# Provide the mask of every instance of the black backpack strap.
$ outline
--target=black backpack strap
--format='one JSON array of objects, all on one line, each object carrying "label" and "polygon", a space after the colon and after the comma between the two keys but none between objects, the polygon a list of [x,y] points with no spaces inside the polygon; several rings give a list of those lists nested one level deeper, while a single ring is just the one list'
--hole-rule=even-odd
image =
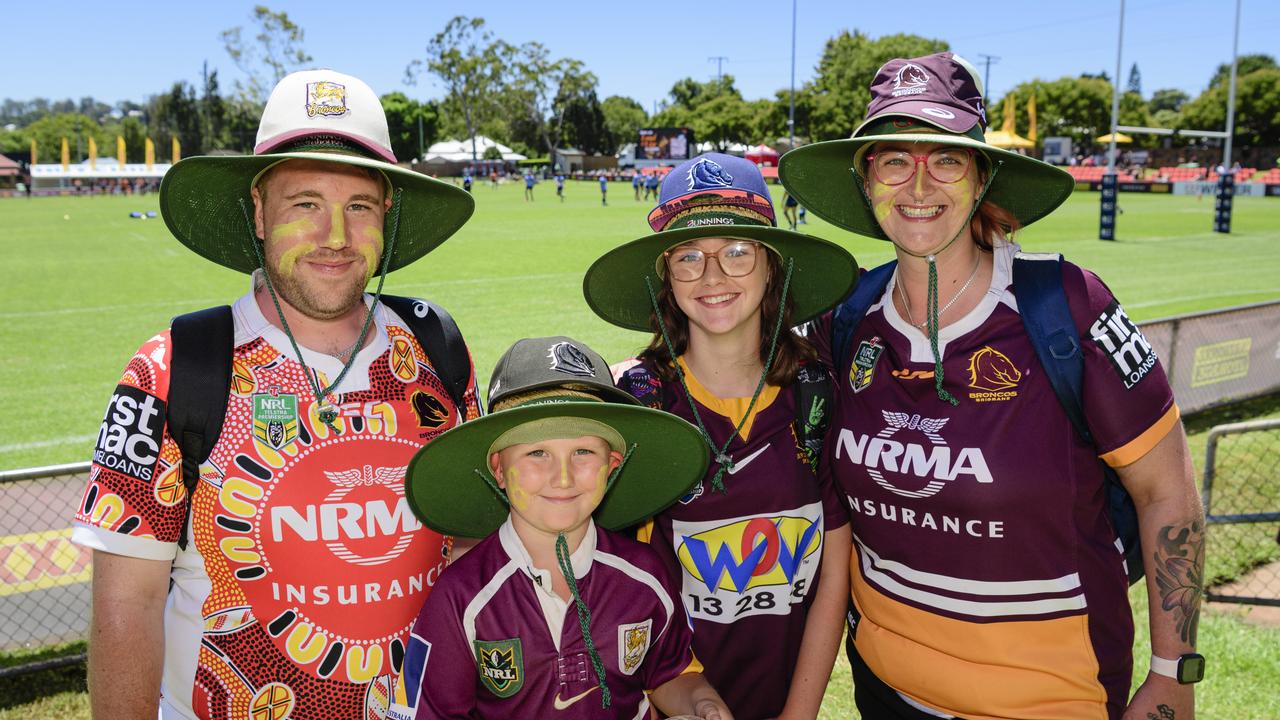
[{"label": "black backpack strap", "polygon": [[[170,435],[178,445],[182,456],[181,473],[187,497],[188,508],[199,480],[199,465],[206,461],[219,437],[224,420],[231,378],[234,325],[230,306],[220,306],[178,316],[171,322],[171,338],[170,379],[167,410],[167,424]],[[187,542],[185,521],[178,545],[185,549]]]},{"label": "black backpack strap", "polygon": [[[1017,253],[1013,263],[1013,288],[1024,327],[1056,396],[1079,436],[1089,445],[1097,448],[1083,409],[1084,360],[1080,338],[1071,314],[1062,279],[1062,256],[1058,254]],[[1103,469],[1106,489],[1106,509],[1114,530],[1122,546],[1130,584],[1137,582],[1144,574],[1136,507],[1113,468],[1100,461]]]},{"label": "black backpack strap", "polygon": [[449,314],[441,307],[427,300],[383,294],[380,299],[403,320],[426,352],[429,360],[462,417],[466,415],[465,394],[470,381],[471,365],[467,347],[459,329]]},{"label": "black backpack strap", "polygon": [[853,337],[858,326],[868,310],[882,295],[896,268],[896,260],[869,270],[861,276],[853,293],[835,309],[832,321],[832,366],[833,372],[839,373],[845,358],[849,356]]}]

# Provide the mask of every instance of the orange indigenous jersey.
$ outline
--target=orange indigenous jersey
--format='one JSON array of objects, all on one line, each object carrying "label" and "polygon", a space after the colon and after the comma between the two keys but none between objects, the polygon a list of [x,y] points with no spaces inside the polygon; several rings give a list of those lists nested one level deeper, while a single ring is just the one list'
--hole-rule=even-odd
[{"label": "orange indigenous jersey", "polygon": [[[75,541],[114,554],[174,562],[166,613],[161,712],[163,718],[383,718],[402,663],[408,631],[445,563],[451,540],[421,526],[404,499],[403,476],[414,451],[445,430],[480,413],[472,376],[464,408],[456,408],[419,343],[394,313],[382,305],[375,314],[377,337],[359,353],[341,385],[326,398],[340,410],[333,430],[319,421],[313,390],[285,334],[267,322],[251,294],[236,302],[232,380],[223,429],[189,502],[180,471],[180,453],[165,424],[171,350],[168,331],[150,338],[129,361],[101,427],[88,487],[76,515]],[[323,387],[342,371],[338,359],[303,349],[304,359]],[[189,518],[188,545],[180,549],[176,541]]]}]

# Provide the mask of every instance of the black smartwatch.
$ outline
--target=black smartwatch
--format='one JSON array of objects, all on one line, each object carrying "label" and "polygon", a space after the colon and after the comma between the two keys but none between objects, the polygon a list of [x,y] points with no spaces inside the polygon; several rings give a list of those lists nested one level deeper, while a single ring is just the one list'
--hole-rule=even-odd
[{"label": "black smartwatch", "polygon": [[1177,680],[1180,684],[1192,684],[1200,682],[1204,676],[1206,660],[1203,655],[1196,653],[1188,653],[1180,656],[1176,659],[1168,659],[1152,655],[1150,664],[1150,668],[1152,672]]}]

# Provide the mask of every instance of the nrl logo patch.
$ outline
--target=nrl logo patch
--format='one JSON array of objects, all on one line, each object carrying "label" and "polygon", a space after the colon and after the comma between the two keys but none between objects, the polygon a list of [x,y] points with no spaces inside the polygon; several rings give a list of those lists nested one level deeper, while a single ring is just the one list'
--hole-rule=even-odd
[{"label": "nrl logo patch", "polygon": [[524,679],[522,647],[520,638],[496,641],[473,641],[479,677],[482,685],[496,696],[502,698],[510,697],[521,689]]},{"label": "nrl logo patch", "polygon": [[850,385],[855,393],[860,392],[868,387],[873,380],[875,367],[885,347],[881,343],[880,338],[876,336],[867,341],[861,342],[855,354],[849,376]]},{"label": "nrl logo patch", "polygon": [[550,369],[561,373],[583,377],[596,377],[596,372],[591,363],[590,359],[577,347],[566,341],[562,341],[553,345],[548,351],[548,357],[551,361]]},{"label": "nrl logo patch", "polygon": [[306,109],[308,117],[314,117],[320,115],[331,117],[339,117],[349,112],[346,103],[346,89],[344,85],[329,81],[318,81],[307,84],[307,96]]},{"label": "nrl logo patch", "polygon": [[628,675],[633,675],[643,661],[647,653],[653,620],[649,619],[639,623],[618,626],[618,666],[622,673]]},{"label": "nrl logo patch", "polygon": [[252,396],[252,424],[253,436],[260,442],[278,450],[297,439],[298,434],[298,413],[297,396],[293,394],[267,393],[257,393]]}]

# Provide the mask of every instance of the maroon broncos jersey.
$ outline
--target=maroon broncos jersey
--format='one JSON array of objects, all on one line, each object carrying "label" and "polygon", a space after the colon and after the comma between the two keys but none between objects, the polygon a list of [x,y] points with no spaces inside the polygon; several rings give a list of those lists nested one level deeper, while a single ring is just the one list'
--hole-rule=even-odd
[{"label": "maroon broncos jersey", "polygon": [[[741,437],[736,435],[727,448],[735,466],[721,477],[727,492],[716,492],[709,484],[715,465],[691,492],[652,520],[639,534],[655,548],[681,583],[681,597],[694,624],[694,652],[705,665],[705,674],[739,720],[776,717],[785,704],[820,572],[825,532],[848,524],[848,515],[830,482],[820,483],[794,431],[796,394],[790,388],[766,387]],[[642,401],[694,423],[690,403],[677,382],[659,384],[651,367],[643,363],[626,370],[616,384]],[[702,420],[718,447],[731,436],[750,399],[721,400],[711,396],[685,368],[686,377]]]},{"label": "maroon broncos jersey", "polygon": [[893,283],[858,327],[848,357],[838,359],[836,405],[824,458],[851,510],[854,545],[851,572],[857,652],[877,677],[920,707],[966,718],[1070,719],[1120,717],[1130,688],[1133,629],[1124,561],[1104,507],[1104,481],[1099,459],[1117,468],[1141,458],[1176,426],[1179,416],[1168,381],[1150,345],[1098,277],[1073,265],[1064,265],[1064,286],[1084,351],[1084,410],[1099,447],[1085,445],[1061,408],[1025,331],[1010,284],[1014,244],[997,246],[992,284],[977,308],[938,334],[945,386],[960,402],[954,407],[936,397],[933,356],[927,336],[900,317],[892,302]]},{"label": "maroon broncos jersey", "polygon": [[387,717],[393,720],[430,720],[484,718],[555,718],[559,720],[646,719],[651,705],[645,693],[684,673],[701,670],[691,651],[692,630],[665,570],[651,547],[592,525],[571,558],[580,594],[591,613],[590,630],[612,696],[609,709],[601,709],[601,695],[573,601],[549,600],[550,573],[533,567],[528,554],[509,521],[450,566],[441,576],[411,632],[404,673]]}]

